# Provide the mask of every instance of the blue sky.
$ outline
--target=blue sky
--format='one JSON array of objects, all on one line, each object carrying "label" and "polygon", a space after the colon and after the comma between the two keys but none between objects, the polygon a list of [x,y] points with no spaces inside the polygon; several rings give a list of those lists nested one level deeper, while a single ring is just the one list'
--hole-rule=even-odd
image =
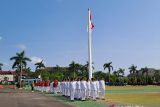
[{"label": "blue sky", "polygon": [[[34,60],[33,63],[42,59],[45,61],[46,66],[54,66],[57,64],[61,66],[67,66],[73,60],[80,63],[84,64],[88,59],[87,54],[88,43],[87,32],[87,9],[91,8],[93,18],[93,22],[95,26],[93,32],[93,57],[94,65],[96,70],[103,70],[103,65],[104,63],[112,61],[115,70],[121,67],[126,69],[126,74],[128,74],[128,68],[131,64],[135,64],[140,68],[146,66],[154,68],[160,69],[160,5],[159,7],[160,1],[158,0],[1,0],[0,3],[0,62],[4,63],[3,70],[10,70],[13,62],[8,59],[13,56],[18,52],[25,49],[26,55]],[[34,70],[34,64],[29,62],[28,66],[31,66]]]}]

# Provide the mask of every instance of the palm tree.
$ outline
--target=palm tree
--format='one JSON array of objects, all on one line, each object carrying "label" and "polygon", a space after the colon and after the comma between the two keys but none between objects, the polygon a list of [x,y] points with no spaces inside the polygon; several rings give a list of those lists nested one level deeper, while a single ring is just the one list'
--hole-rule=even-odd
[{"label": "palm tree", "polygon": [[[85,78],[90,78],[88,77],[89,75],[89,62],[87,61],[85,65],[81,66],[81,71],[82,71],[84,75],[83,76],[87,77]],[[93,65],[94,63],[92,61],[92,70],[94,70],[94,66]]]},{"label": "palm tree", "polygon": [[117,77],[118,77],[118,75],[117,71],[114,71],[113,74],[114,75]]},{"label": "palm tree", "polygon": [[76,63],[73,61],[69,64],[69,68],[73,73],[73,78],[77,77],[76,76],[76,71],[77,73],[80,68],[80,64]]},{"label": "palm tree", "polygon": [[[88,72],[89,67],[89,63],[88,60],[84,66],[85,66],[87,70]],[[93,67],[94,62],[92,62],[92,69],[94,69],[94,65]]]},{"label": "palm tree", "polygon": [[44,68],[45,68],[45,64],[44,66],[43,60],[40,62],[35,63],[36,69],[37,70]]},{"label": "palm tree", "polygon": [[[40,71],[40,75],[39,75],[41,79],[42,75],[42,69],[46,67],[45,66],[43,62],[43,59],[42,61],[35,63],[36,69],[36,71]],[[38,74],[39,74],[39,73],[38,72]]]},{"label": "palm tree", "polygon": [[0,70],[2,70],[2,68],[3,64],[1,62],[0,64]]},{"label": "palm tree", "polygon": [[157,84],[158,83],[160,82],[160,71],[158,70],[157,69],[154,73],[154,80]]},{"label": "palm tree", "polygon": [[142,75],[146,74],[146,82],[148,85],[148,71],[149,71],[147,67],[141,69],[142,73]]},{"label": "palm tree", "polygon": [[125,69],[119,68],[118,72],[117,70],[118,77],[123,77],[124,75],[124,73]]},{"label": "palm tree", "polygon": [[26,68],[27,64],[27,61],[31,61],[30,58],[26,57],[25,56],[25,51],[23,51],[19,53],[16,53],[16,56],[11,57],[10,60],[14,60],[14,62],[12,66],[12,69],[15,69],[16,67],[17,71],[20,71],[20,81],[19,79],[20,84],[20,88],[21,88],[21,84],[22,72],[23,68]]},{"label": "palm tree", "polygon": [[133,75],[134,79],[134,83],[136,79],[137,67],[137,65],[136,67],[133,63],[132,66],[127,69],[130,69],[130,75]]},{"label": "palm tree", "polygon": [[110,82],[110,73],[112,69],[113,71],[113,67],[112,64],[111,66],[112,62],[108,62],[110,63],[106,63],[103,65],[104,71],[107,67],[109,74],[109,84]]},{"label": "palm tree", "polygon": [[27,69],[23,69],[27,74],[27,76],[32,77],[34,77],[34,71],[33,73],[30,67],[25,68]]},{"label": "palm tree", "polygon": [[117,71],[118,77],[118,79],[122,82],[124,82],[123,79],[125,69],[119,68],[119,70]]}]

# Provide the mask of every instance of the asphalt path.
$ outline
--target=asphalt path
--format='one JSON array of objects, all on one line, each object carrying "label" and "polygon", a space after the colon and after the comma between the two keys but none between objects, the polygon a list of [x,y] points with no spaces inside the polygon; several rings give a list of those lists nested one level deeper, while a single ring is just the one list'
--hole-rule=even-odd
[{"label": "asphalt path", "polygon": [[29,92],[22,90],[16,89],[18,90],[10,89],[0,89],[0,107],[73,107],[73,106],[65,104],[62,102],[58,101],[52,97],[44,96],[43,94],[35,92]]}]

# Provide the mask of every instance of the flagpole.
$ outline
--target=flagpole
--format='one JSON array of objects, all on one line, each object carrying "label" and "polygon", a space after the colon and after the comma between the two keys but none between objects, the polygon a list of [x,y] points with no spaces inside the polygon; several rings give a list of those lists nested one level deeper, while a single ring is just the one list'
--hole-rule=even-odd
[{"label": "flagpole", "polygon": [[91,12],[90,14],[90,9],[88,9],[88,55],[89,69],[89,78],[91,81],[92,75],[92,44],[91,31],[91,23],[90,16]]}]

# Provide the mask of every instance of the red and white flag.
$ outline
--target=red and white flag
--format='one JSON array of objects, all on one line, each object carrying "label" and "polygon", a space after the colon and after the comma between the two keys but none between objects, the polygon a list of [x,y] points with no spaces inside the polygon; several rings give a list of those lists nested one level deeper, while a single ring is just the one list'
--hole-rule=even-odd
[{"label": "red and white flag", "polygon": [[92,30],[94,28],[94,24],[92,22],[92,17],[90,9],[88,9],[89,13],[89,30]]}]

